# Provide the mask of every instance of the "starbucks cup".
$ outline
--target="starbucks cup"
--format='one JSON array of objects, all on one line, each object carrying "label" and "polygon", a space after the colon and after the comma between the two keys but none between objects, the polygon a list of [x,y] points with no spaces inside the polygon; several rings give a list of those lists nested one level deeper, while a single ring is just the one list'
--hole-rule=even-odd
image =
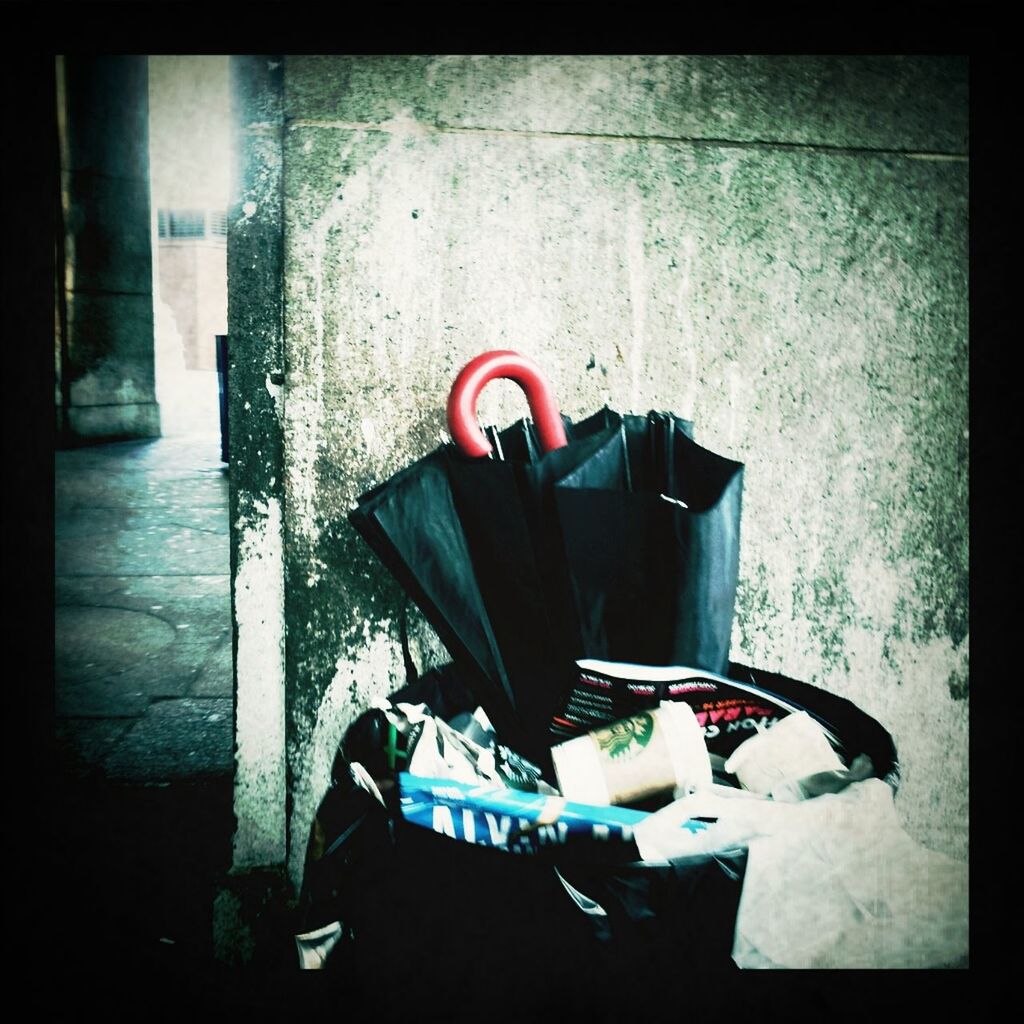
[{"label": "starbucks cup", "polygon": [[712,772],[703,732],[689,705],[684,702],[662,702],[660,707],[632,715],[552,748],[551,753],[560,791],[567,798],[581,803],[600,804],[622,804],[647,798],[664,792],[710,784]]}]

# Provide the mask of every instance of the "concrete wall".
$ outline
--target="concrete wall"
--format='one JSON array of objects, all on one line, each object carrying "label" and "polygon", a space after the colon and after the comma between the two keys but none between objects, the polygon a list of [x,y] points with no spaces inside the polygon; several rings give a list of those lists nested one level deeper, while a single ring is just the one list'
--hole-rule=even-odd
[{"label": "concrete wall", "polygon": [[[288,853],[288,795],[287,791],[285,639],[283,387],[284,383],[283,290],[283,58],[239,57],[231,59],[238,158],[228,231],[229,432],[231,440],[229,505],[230,509],[236,741],[234,870],[245,873],[264,867],[283,875]],[[233,907],[234,897],[225,894],[224,903]]]},{"label": "concrete wall", "polygon": [[58,242],[58,266],[64,266],[63,286],[58,286],[56,355],[58,428],[67,442],[85,438],[142,437],[159,435],[160,423],[154,381],[152,266],[150,243],[150,201],[148,147],[147,58],[127,56],[103,57],[70,56],[57,58],[59,127],[62,197],[62,229]]},{"label": "concrete wall", "polygon": [[[892,731],[905,769],[897,806],[910,833],[934,849],[967,857],[967,162],[965,61],[944,58],[320,57],[235,58],[241,173],[229,230],[229,329],[232,341],[233,533],[238,680],[237,867],[284,858],[297,883],[309,826],[338,740],[354,714],[404,680],[398,633],[408,618],[414,658],[426,665],[440,656],[429,632],[344,519],[355,497],[440,442],[447,392],[460,365],[484,349],[512,346],[543,365],[570,416],[584,415],[606,402],[625,412],[664,408],[694,420],[701,444],[746,463],[740,586],[731,657],[815,683],[853,700]],[[501,384],[484,393],[482,417],[508,423],[524,410],[515,388]]]}]

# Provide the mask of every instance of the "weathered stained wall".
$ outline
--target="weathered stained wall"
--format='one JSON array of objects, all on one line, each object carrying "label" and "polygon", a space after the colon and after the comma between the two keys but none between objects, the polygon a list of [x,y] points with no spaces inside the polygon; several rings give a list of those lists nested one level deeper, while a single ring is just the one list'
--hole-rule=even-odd
[{"label": "weathered stained wall", "polygon": [[234,807],[236,818],[233,863],[237,871],[261,867],[282,868],[287,860],[287,803],[285,733],[285,581],[283,503],[284,499],[281,386],[284,380],[283,312],[282,127],[282,59],[234,58],[232,62],[233,109],[238,132],[233,197],[229,212],[228,278],[230,487],[229,491],[235,691],[236,765]]},{"label": "weathered stained wall", "polygon": [[[513,347],[538,360],[573,417],[608,403],[624,412],[666,408],[694,421],[701,444],[746,463],[740,585],[732,658],[816,683],[853,700],[892,731],[905,769],[897,805],[911,834],[939,851],[967,857],[967,165],[965,61],[949,58],[291,57],[236,59],[236,79],[250,89],[241,138],[248,177],[231,228],[233,435],[241,449],[233,470],[240,703],[245,685],[239,579],[250,580],[254,536],[276,545],[261,561],[268,602],[282,594],[291,874],[298,879],[308,829],[338,740],[354,714],[404,679],[399,635],[407,619],[415,657],[426,663],[440,656],[426,628],[345,520],[357,495],[440,442],[447,392],[460,365],[485,348]],[[481,400],[482,418],[508,423],[524,410],[515,388],[498,383]]]},{"label": "weathered stained wall", "polygon": [[148,144],[147,61],[145,56],[93,56],[71,55],[56,58],[61,179],[61,227],[57,241],[57,266],[63,270],[56,292],[57,427],[64,443],[86,439],[159,436],[160,420],[154,382],[153,313]]}]

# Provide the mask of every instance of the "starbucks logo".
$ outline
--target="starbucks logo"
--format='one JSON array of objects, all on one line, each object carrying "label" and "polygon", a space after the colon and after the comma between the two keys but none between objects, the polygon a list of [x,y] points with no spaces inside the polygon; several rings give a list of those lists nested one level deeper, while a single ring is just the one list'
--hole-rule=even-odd
[{"label": "starbucks logo", "polygon": [[654,730],[654,716],[647,712],[643,712],[629,718],[614,723],[593,733],[599,749],[611,759],[621,759],[631,757],[648,745]]}]

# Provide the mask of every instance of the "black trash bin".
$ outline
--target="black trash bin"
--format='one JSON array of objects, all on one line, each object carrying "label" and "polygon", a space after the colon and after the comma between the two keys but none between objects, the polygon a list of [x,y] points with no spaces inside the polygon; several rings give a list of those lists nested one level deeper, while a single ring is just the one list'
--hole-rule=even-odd
[{"label": "black trash bin", "polygon": [[[325,968],[344,977],[346,991],[385,1010],[408,1006],[413,978],[430,978],[428,1008],[437,1011],[439,1001],[479,1000],[499,992],[511,977],[539,998],[564,1000],[565,1012],[602,1005],[614,993],[658,992],[668,979],[692,978],[737,970],[732,958],[733,936],[746,867],[746,851],[738,849],[648,865],[629,853],[552,847],[527,856],[456,840],[406,821],[400,811],[398,786],[383,790],[386,807],[353,783],[347,765],[356,760],[377,777],[387,776],[388,741],[384,733],[373,734],[375,711],[367,710],[348,729],[334,764],[331,787],[321,803],[308,849],[296,930],[310,932],[336,921],[341,923],[341,939],[326,958]],[[876,776],[897,787],[899,771],[895,744],[883,726],[849,701],[797,680],[730,662],[728,676],[804,705],[841,737],[846,757],[870,756]],[[468,679],[454,664],[433,670],[391,695],[391,702],[424,703],[446,720],[476,705]],[[600,906],[599,914],[588,913],[568,890]],[[597,979],[601,989],[581,991]]]}]

